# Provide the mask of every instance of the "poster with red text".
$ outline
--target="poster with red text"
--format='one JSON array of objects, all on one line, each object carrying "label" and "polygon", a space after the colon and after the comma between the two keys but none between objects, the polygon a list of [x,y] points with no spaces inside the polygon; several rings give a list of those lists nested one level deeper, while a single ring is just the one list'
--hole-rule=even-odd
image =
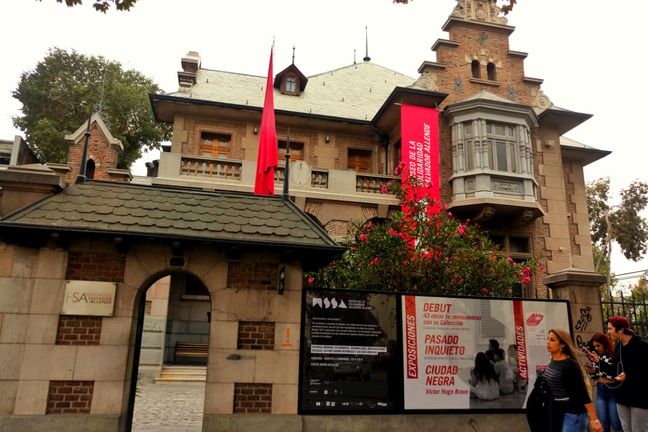
[{"label": "poster with red text", "polygon": [[522,409],[535,381],[536,371],[545,367],[549,359],[546,349],[546,337],[549,329],[558,327],[569,329],[568,307],[566,302],[544,301],[434,297],[404,295],[402,299],[402,321],[404,397],[404,410],[493,409]]}]

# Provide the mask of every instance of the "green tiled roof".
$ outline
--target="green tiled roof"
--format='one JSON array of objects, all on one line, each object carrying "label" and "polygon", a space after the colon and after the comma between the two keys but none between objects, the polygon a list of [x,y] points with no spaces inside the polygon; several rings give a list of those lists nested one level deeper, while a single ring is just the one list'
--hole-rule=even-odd
[{"label": "green tiled roof", "polygon": [[340,248],[327,234],[292,203],[283,201],[280,197],[262,197],[249,194],[226,192],[213,192],[100,182],[89,182],[84,184],[72,185],[56,195],[51,196],[0,220],[0,229],[27,228],[60,231],[76,231],[165,238],[171,238],[245,244],[284,245],[298,248],[339,250]]}]

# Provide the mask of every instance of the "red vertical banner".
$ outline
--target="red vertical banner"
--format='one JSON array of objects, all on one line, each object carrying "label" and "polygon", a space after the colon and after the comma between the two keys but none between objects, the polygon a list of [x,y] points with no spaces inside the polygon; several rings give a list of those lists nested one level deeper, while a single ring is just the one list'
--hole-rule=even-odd
[{"label": "red vertical banner", "polygon": [[518,383],[528,382],[528,364],[526,348],[527,347],[525,325],[523,305],[522,301],[517,300],[513,302],[514,321],[515,329],[515,342],[517,354],[518,374]]},{"label": "red vertical banner", "polygon": [[274,103],[273,70],[273,45],[271,49],[265,92],[265,96],[260,131],[256,173],[255,177],[254,194],[259,195],[274,195],[274,172],[278,165],[278,154],[275,122]]},{"label": "red vertical banner", "polygon": [[406,353],[405,351],[407,378],[410,379],[418,379],[418,353],[417,332],[416,309],[416,296],[403,296],[405,315],[405,333]]},{"label": "red vertical banner", "polygon": [[405,191],[409,194],[408,198],[419,201],[427,197],[433,201],[432,212],[438,213],[440,206],[440,167],[439,144],[439,117],[437,109],[406,105],[401,105],[401,142],[403,169],[402,176],[404,186],[411,176],[416,178],[420,182],[417,186]]}]

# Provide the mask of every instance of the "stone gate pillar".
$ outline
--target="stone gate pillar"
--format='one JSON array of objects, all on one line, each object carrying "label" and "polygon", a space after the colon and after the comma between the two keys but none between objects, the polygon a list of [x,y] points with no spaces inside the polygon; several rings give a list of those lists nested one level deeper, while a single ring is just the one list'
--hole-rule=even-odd
[{"label": "stone gate pillar", "polygon": [[570,268],[548,276],[544,280],[545,285],[551,290],[552,298],[568,300],[570,304],[570,310],[571,328],[574,340],[579,348],[585,345],[594,333],[604,331],[599,288],[606,280],[605,276],[589,271],[574,268]]}]

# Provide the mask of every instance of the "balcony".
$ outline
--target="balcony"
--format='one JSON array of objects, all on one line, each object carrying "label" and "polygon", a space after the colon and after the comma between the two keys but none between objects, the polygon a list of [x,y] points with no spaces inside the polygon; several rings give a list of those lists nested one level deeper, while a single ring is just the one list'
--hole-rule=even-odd
[{"label": "balcony", "polygon": [[[390,204],[398,204],[396,198],[390,194],[384,194],[380,191],[391,181],[398,181],[398,177],[378,174],[358,173],[351,171],[312,167],[303,161],[295,161],[290,164],[289,190],[290,195],[344,201]],[[158,177],[153,180],[153,184],[181,185],[199,187],[209,190],[253,191],[254,179],[256,169],[256,161],[224,159],[215,159],[206,157],[183,155],[175,153],[161,153]],[[285,168],[281,162],[279,168],[275,170],[275,192],[281,193],[285,176]]]},{"label": "balcony", "polygon": [[448,206],[453,212],[476,221],[485,222],[494,218],[507,220],[507,224],[513,226],[525,224],[538,217],[542,216],[543,212],[537,200],[537,191],[538,185],[531,174],[519,175],[489,170],[476,170],[458,175],[454,175],[451,179],[453,193],[452,200]]}]

